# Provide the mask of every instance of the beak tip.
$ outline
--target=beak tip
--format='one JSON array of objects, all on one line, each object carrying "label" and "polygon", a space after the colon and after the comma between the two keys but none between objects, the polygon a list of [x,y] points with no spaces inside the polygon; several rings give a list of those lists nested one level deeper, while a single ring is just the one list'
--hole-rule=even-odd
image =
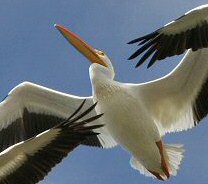
[{"label": "beak tip", "polygon": [[58,30],[63,34],[65,32],[70,32],[71,35],[72,32],[70,30],[63,26],[59,24],[54,24],[54,27]]},{"label": "beak tip", "polygon": [[59,29],[61,26],[58,24],[54,24],[54,28]]}]

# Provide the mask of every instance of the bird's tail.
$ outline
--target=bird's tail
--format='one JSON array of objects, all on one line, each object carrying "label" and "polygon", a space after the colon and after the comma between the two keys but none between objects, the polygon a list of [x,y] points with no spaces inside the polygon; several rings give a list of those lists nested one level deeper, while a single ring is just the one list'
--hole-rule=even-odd
[{"label": "bird's tail", "polygon": [[[169,174],[175,176],[177,175],[177,170],[179,169],[183,156],[184,151],[183,146],[184,145],[174,144],[166,144],[165,147],[165,152],[166,158],[168,162],[169,170]],[[140,173],[145,175],[148,176],[155,178],[157,173],[153,174],[153,172],[151,172],[144,167],[136,158],[132,157],[130,161],[131,166],[135,169],[140,171]],[[166,174],[160,175],[158,172],[158,178],[157,176],[158,180],[160,176],[161,180],[165,180],[169,178],[165,175]]]},{"label": "bird's tail", "polygon": [[183,158],[183,154],[185,150],[183,149],[183,145],[179,144],[166,144],[165,147],[166,152],[167,156],[167,159],[169,163],[170,171],[170,175],[176,176],[177,174],[177,170],[179,169],[181,162]]}]

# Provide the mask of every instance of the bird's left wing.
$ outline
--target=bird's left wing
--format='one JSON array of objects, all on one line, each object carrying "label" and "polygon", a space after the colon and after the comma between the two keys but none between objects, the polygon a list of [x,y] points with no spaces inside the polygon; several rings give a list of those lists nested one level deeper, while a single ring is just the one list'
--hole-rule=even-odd
[{"label": "bird's left wing", "polygon": [[164,77],[157,80],[141,84],[127,84],[128,89],[132,94],[147,111],[150,117],[152,117],[155,122],[163,133],[170,132],[185,130],[194,126],[202,119],[207,115],[208,111],[208,49],[206,48],[194,52],[190,50],[188,52],[179,64],[171,73]]},{"label": "bird's left wing", "polygon": [[[28,82],[23,82],[14,88],[8,95],[0,104],[0,151],[1,151],[12,145],[30,138],[56,125],[61,121],[65,120],[69,115],[69,113],[73,113],[82,101],[86,99],[85,107],[88,107],[92,105],[93,101],[92,97],[81,97],[63,93],[32,83]],[[108,132],[104,126],[100,130],[101,134],[97,136],[92,136],[85,140],[82,144],[88,145],[107,148],[112,147],[116,145],[116,143],[113,139]],[[101,124],[105,124],[101,118],[92,123]],[[90,114],[85,116],[92,116],[96,115],[96,111],[94,109]]]},{"label": "bird's left wing", "polygon": [[0,184],[34,184],[38,182],[44,178],[51,170],[56,164],[60,163],[63,158],[75,148],[83,142],[88,137],[94,136],[100,134],[93,131],[93,130],[101,127],[103,125],[89,125],[89,123],[101,117],[101,115],[98,115],[86,118],[85,116],[91,112],[94,108],[96,104],[90,107],[86,110],[80,115],[77,112],[81,110],[82,104],[70,117],[70,118],[62,122],[56,126],[30,139],[16,144],[8,148],[0,153]]},{"label": "bird's left wing", "polygon": [[144,54],[139,61],[136,66],[137,67],[146,61],[146,59],[152,55],[152,57],[148,65],[148,67],[152,66],[157,60],[161,60],[171,56],[182,54],[185,50],[190,48],[194,51],[199,49],[208,47],[208,5],[203,5],[189,11],[179,18],[169,23],[157,30],[151,33],[139,38],[132,40],[129,44],[135,43],[139,43],[140,48],[133,54],[131,55],[129,59],[133,59],[140,55],[140,54],[144,53]]}]

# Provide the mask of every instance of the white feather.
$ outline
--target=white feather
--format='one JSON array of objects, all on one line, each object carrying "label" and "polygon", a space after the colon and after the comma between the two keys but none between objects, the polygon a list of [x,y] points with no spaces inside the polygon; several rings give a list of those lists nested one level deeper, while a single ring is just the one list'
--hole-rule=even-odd
[{"label": "white feather", "polygon": [[[92,97],[82,97],[66,94],[38,85],[28,82],[23,82],[10,91],[7,98],[2,102],[0,104],[0,131],[6,128],[10,125],[17,119],[22,117],[24,109],[25,107],[30,112],[39,114],[43,114],[56,116],[62,118],[66,118],[70,115],[77,109],[84,99],[86,99],[85,107],[87,108],[93,104],[93,101]],[[110,148],[116,146],[116,143],[104,127],[98,131],[102,134],[97,135],[102,144],[103,148]],[[106,124],[101,120],[97,120],[91,123],[94,124]],[[97,114],[94,110],[86,116],[86,118]]]},{"label": "white feather", "polygon": [[165,25],[159,32],[168,35],[175,34],[183,32],[187,32],[186,31],[196,27],[198,25],[200,26],[204,20],[205,21],[208,22],[208,5],[204,5],[200,6],[191,10],[184,14],[186,15],[182,17],[181,18],[174,21],[172,21]]},{"label": "white feather", "polygon": [[162,135],[166,132],[172,132],[186,130],[193,127],[194,125],[192,106],[195,99],[207,77],[208,71],[208,49],[204,48],[206,49],[201,49],[193,53],[190,49],[188,52],[176,68],[166,76],[156,80],[145,83],[139,84],[127,84],[129,89],[134,97],[139,97],[134,100],[138,100],[143,103],[143,107],[148,109],[149,115],[154,119],[156,124],[161,128],[160,131]]}]

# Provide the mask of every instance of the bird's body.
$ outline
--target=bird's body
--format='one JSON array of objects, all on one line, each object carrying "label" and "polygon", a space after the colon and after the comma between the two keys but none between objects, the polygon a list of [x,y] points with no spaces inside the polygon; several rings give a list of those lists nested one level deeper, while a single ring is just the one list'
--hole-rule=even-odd
[{"label": "bird's body", "polygon": [[[132,154],[133,157],[138,159],[146,168],[152,171],[163,172],[160,170],[161,164],[161,156],[157,147],[156,142],[161,139],[158,128],[151,118],[150,119],[148,115],[144,108],[141,108],[141,104],[135,103],[135,99],[122,88],[118,95],[115,94],[109,95],[109,99],[106,99],[106,101],[101,101],[100,98],[96,98],[99,100],[99,104],[97,108],[97,112],[105,112],[105,115],[102,120],[106,123],[106,127],[116,142]],[[135,110],[138,110],[136,114],[135,116]],[[110,101],[110,103],[107,102]]]},{"label": "bird's body", "polygon": [[[148,106],[146,106],[147,99],[142,99],[143,94],[142,89],[145,84],[136,86],[129,84],[118,82],[114,80],[114,71],[112,65],[108,68],[94,62],[90,67],[89,71],[93,92],[93,100],[99,102],[95,112],[99,113],[105,111],[102,121],[105,122],[105,127],[116,142],[132,154],[131,164],[134,168],[147,175],[153,175],[162,180],[168,178],[171,174],[175,175],[178,166],[182,158],[182,154],[183,150],[177,148],[180,152],[178,160],[171,159],[168,155],[167,151],[162,141],[162,136],[160,128],[160,124],[155,123],[155,118],[149,114]],[[110,63],[109,57],[105,56],[106,63]],[[176,167],[171,165],[172,162],[176,162]],[[173,151],[175,146],[170,146]],[[141,92],[139,91],[141,86]]]},{"label": "bird's body", "polygon": [[135,96],[130,92],[124,83],[120,83],[112,79],[107,76],[101,76],[105,74],[97,73],[95,68],[100,66],[96,64],[92,64],[90,68],[91,80],[93,87],[93,100],[99,102],[96,109],[97,113],[101,112],[105,112],[103,119],[105,126],[108,130],[117,143],[121,145],[127,150],[136,158],[140,160],[145,166],[151,170],[157,170],[152,168],[153,164],[158,168],[160,168],[161,157],[157,146],[155,142],[159,141],[161,138],[159,131],[156,125],[149,115],[148,116],[148,111],[144,108],[142,108],[143,104],[142,100],[135,100]]}]

